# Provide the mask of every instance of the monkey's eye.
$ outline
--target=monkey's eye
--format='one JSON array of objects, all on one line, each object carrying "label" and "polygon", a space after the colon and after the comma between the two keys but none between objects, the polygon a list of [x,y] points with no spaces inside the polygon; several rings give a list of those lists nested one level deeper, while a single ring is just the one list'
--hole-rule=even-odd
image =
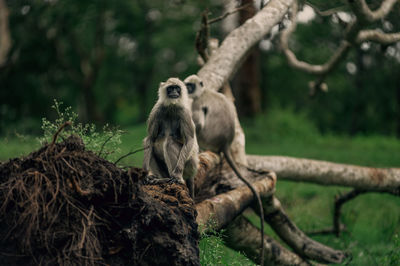
[{"label": "monkey's eye", "polygon": [[185,84],[188,90],[188,93],[191,94],[196,90],[196,85],[193,83],[187,83]]},{"label": "monkey's eye", "polygon": [[181,93],[181,88],[177,85],[171,85],[166,88],[167,92],[167,96],[170,98],[179,98]]}]

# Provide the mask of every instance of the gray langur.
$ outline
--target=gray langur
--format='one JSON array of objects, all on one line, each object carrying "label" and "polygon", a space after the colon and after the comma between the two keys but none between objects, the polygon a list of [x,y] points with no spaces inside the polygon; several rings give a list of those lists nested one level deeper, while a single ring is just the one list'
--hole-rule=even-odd
[{"label": "gray langur", "polygon": [[188,89],[189,97],[193,99],[192,106],[192,114],[193,120],[196,126],[196,132],[198,143],[201,149],[210,150],[216,153],[223,153],[228,163],[236,174],[251,190],[259,206],[261,223],[261,265],[263,265],[264,255],[264,217],[262,203],[259,195],[252,185],[246,180],[240,172],[236,164],[232,158],[230,147],[233,141],[235,134],[235,122],[236,110],[233,102],[224,95],[206,88],[200,78],[196,75],[191,75],[184,80],[185,84]]},{"label": "gray langur", "polygon": [[166,82],[162,82],[159,87],[158,94],[158,100],[152,109],[147,122],[147,136],[143,142],[145,149],[144,155],[143,168],[148,171],[147,181],[156,183],[169,182],[173,182],[186,183],[189,189],[190,194],[194,199],[194,177],[197,171],[198,163],[198,147],[195,130],[195,125],[191,116],[191,109],[187,90],[185,84],[180,80],[176,78],[169,78]]}]

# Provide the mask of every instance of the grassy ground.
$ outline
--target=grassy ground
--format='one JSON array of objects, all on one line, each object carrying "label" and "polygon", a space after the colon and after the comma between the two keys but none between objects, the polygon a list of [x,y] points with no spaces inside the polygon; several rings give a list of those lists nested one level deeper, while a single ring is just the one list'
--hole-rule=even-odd
[{"label": "grassy ground", "polygon": [[[344,136],[324,135],[319,134],[317,129],[309,123],[305,116],[300,114],[295,115],[289,111],[271,111],[267,119],[263,116],[251,121],[241,121],[245,130],[247,152],[251,154],[280,155],[308,158],[344,163],[378,167],[400,167],[400,141],[394,138],[377,136],[360,136],[353,138]],[[331,236],[316,236],[316,240],[333,247],[351,252],[352,256],[345,265],[400,265],[400,242],[396,235],[400,237],[400,198],[389,195],[369,193],[358,197],[344,206],[341,220],[349,229],[339,238]],[[338,193],[349,191],[349,188],[317,186],[318,185],[280,181],[278,176],[277,195],[291,219],[305,232],[332,226],[333,197]],[[217,236],[203,237],[200,243],[202,265],[254,265],[243,256],[225,247],[221,239]],[[0,161],[28,153],[39,146],[33,137],[24,136],[0,137]],[[145,135],[145,125],[128,128],[122,138],[121,152],[110,156],[110,160],[115,160],[123,154],[141,148],[141,141]],[[139,152],[123,160],[121,164],[140,166],[142,161],[143,153]],[[251,212],[245,213],[256,225],[259,219]],[[266,226],[266,232],[277,239],[272,230]]]}]

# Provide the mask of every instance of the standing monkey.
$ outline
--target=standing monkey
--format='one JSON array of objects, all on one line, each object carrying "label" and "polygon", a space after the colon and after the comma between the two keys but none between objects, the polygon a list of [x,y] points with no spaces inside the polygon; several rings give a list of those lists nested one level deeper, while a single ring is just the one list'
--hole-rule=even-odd
[{"label": "standing monkey", "polygon": [[243,177],[233,159],[230,151],[230,147],[233,141],[235,134],[235,120],[236,110],[234,104],[222,94],[205,88],[201,79],[196,75],[191,75],[184,80],[189,93],[189,97],[193,99],[192,106],[192,114],[193,120],[196,126],[196,132],[199,146],[205,150],[210,150],[216,153],[223,153],[228,163],[236,174],[251,190],[259,206],[260,211],[261,229],[261,265],[263,265],[264,259],[264,216],[262,202],[259,195],[252,185]]},{"label": "standing monkey", "polygon": [[194,184],[193,180],[197,170],[199,160],[198,157],[198,147],[195,130],[195,126],[191,116],[191,109],[189,101],[187,89],[184,83],[176,78],[170,78],[166,82],[162,82],[159,87],[158,94],[159,97],[149,116],[147,124],[147,131],[148,135],[144,140],[144,147],[148,147],[144,153],[143,168],[148,171],[147,181],[152,182],[165,182],[176,181],[180,183],[186,183],[189,189],[190,194],[194,199]]}]

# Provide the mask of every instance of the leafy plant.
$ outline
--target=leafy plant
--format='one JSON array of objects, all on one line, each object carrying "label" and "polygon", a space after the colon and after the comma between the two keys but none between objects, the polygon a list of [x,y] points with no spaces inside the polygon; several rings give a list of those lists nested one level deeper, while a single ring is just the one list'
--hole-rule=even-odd
[{"label": "leafy plant", "polygon": [[78,114],[73,111],[71,107],[62,108],[63,103],[56,100],[54,100],[54,105],[51,107],[57,112],[57,118],[52,122],[45,118],[42,119],[42,123],[43,137],[39,138],[39,142],[42,144],[50,142],[55,134],[64,123],[69,122],[71,124],[59,133],[59,139],[64,139],[72,134],[78,135],[84,142],[86,149],[90,150],[105,158],[110,154],[120,152],[119,146],[121,143],[121,136],[123,131],[117,128],[113,128],[106,123],[100,132],[96,128],[95,124],[83,124],[78,122]]}]

